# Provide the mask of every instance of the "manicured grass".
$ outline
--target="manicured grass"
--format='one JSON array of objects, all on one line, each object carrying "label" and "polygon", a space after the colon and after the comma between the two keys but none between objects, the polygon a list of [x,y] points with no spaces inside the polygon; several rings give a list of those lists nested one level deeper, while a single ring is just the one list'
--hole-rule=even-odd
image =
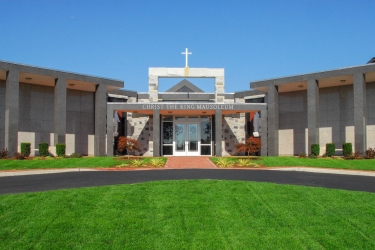
[{"label": "manicured grass", "polygon": [[[290,166],[303,166],[308,167],[329,168],[342,169],[365,170],[375,170],[375,159],[347,160],[340,158],[319,158],[315,159],[294,157],[292,156],[287,156],[275,157],[270,156],[266,157],[249,157],[250,161],[267,167]],[[239,159],[248,159],[245,157],[226,157],[226,159],[234,164]],[[216,164],[218,157],[212,157],[211,160]]]},{"label": "manicured grass", "polygon": [[[102,168],[113,167],[124,163],[128,163],[132,160],[117,159],[114,157],[88,157],[84,158],[54,158],[43,160],[0,160],[0,170],[11,170],[15,169],[19,170],[24,169],[37,169],[60,168],[95,168],[104,167]],[[144,160],[147,164],[150,160],[150,158],[144,158]],[[166,158],[162,158],[163,159],[166,163]]]},{"label": "manicured grass", "polygon": [[375,194],[371,193],[264,183],[233,181],[203,180],[170,181],[64,190],[0,196],[0,249],[191,249],[375,249]]}]

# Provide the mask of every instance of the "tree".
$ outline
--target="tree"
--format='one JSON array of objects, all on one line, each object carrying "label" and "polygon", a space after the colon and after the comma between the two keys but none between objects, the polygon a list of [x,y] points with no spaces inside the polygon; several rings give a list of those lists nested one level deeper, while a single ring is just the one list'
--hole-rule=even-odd
[{"label": "tree", "polygon": [[236,144],[235,149],[238,153],[243,152],[247,152],[248,157],[251,153],[255,153],[259,151],[261,147],[261,143],[260,138],[250,137],[244,142],[246,143],[240,143]]},{"label": "tree", "polygon": [[132,151],[138,151],[141,149],[137,140],[130,137],[120,136],[118,142],[117,148],[118,152],[122,153],[126,150],[127,155],[129,156],[129,152]]}]

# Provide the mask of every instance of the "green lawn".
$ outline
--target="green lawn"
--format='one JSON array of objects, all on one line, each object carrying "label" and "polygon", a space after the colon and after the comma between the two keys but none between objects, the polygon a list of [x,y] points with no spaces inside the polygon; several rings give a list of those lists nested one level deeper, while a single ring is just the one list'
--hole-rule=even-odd
[{"label": "green lawn", "polygon": [[375,249],[375,194],[371,193],[275,184],[235,181],[201,180],[169,181],[75,189],[0,196],[0,249]]},{"label": "green lawn", "polygon": [[[294,157],[294,156],[270,156],[266,157],[249,157],[250,161],[266,167],[289,166],[301,166],[310,167],[329,168],[342,169],[365,170],[375,170],[375,159],[347,160],[340,158],[319,158],[315,159]],[[234,163],[240,159],[246,159],[246,157],[228,157],[227,160]],[[215,164],[219,157],[212,157],[211,159]]]},{"label": "green lawn", "polygon": [[[44,160],[13,160],[9,159],[5,160],[0,160],[0,170],[11,170],[16,169],[20,170],[25,169],[37,169],[60,168],[93,168],[104,167],[102,168],[113,167],[124,163],[128,163],[132,160],[120,160],[113,157],[87,157],[85,158],[52,158]],[[143,158],[146,163],[150,161],[150,158]],[[165,163],[167,158],[162,158]]]}]

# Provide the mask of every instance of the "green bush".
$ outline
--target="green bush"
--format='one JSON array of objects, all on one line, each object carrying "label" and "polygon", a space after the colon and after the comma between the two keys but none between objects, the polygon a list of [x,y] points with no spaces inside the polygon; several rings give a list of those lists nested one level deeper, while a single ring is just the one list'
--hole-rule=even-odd
[{"label": "green bush", "polygon": [[344,157],[346,157],[352,154],[353,153],[352,148],[352,143],[343,143],[343,153]]},{"label": "green bush", "polygon": [[49,147],[48,143],[40,143],[39,146],[39,155],[42,156],[49,156]]},{"label": "green bush", "polygon": [[314,156],[319,156],[320,152],[320,148],[319,144],[312,144],[311,147],[311,154],[316,155]]},{"label": "green bush", "polygon": [[27,143],[23,142],[25,143],[21,143],[21,154],[27,157],[30,155],[31,149],[31,143]]},{"label": "green bush", "polygon": [[335,144],[333,143],[327,143],[326,146],[326,156],[331,157],[335,154],[335,149],[336,151]]},{"label": "green bush", "polygon": [[56,152],[57,156],[61,157],[65,155],[65,153],[66,145],[64,144],[59,143],[57,144],[56,145]]}]

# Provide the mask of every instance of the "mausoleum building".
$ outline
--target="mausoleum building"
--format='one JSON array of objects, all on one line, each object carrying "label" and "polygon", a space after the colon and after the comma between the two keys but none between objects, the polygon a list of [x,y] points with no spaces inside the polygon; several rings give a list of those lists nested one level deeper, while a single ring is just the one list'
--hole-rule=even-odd
[{"label": "mausoleum building", "polygon": [[[235,155],[234,145],[244,142],[249,136],[259,137],[262,144],[260,155],[297,155],[301,153],[309,154],[311,144],[315,143],[320,145],[321,153],[325,153],[325,143],[335,143],[338,156],[343,142],[352,142],[355,151],[363,152],[370,147],[375,147],[375,105],[372,101],[375,97],[375,60],[371,59],[367,64],[327,71],[251,82],[249,90],[230,93],[225,92],[225,76],[223,68],[190,68],[186,65],[182,68],[149,68],[148,92],[145,93],[123,89],[124,81],[0,61],[0,149],[8,149],[10,155],[20,151],[20,143],[30,141],[33,155],[38,155],[38,143],[49,142],[51,154],[55,154],[55,143],[65,143],[67,155],[74,152],[86,155],[117,155],[116,144],[119,136],[128,136],[138,140],[141,148],[137,154],[147,156],[164,156]],[[195,78],[214,78],[214,92],[206,93],[193,83]],[[159,91],[159,82],[160,78],[176,78],[176,85],[163,92]]]}]

